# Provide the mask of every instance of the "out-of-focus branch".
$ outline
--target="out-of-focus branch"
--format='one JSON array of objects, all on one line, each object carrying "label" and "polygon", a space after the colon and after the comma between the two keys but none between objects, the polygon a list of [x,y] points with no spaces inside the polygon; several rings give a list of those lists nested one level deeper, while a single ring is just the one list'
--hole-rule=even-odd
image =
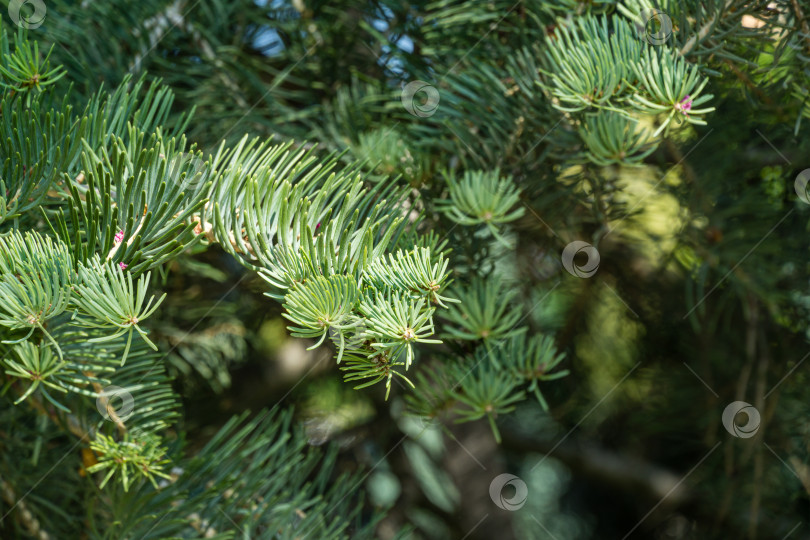
[{"label": "out-of-focus branch", "polygon": [[[705,40],[722,15],[717,13],[717,16],[711,18],[689,39],[679,51],[682,56],[686,56],[688,54],[701,42]],[[723,8],[723,13],[729,10],[734,4],[733,0],[727,0]]]},{"label": "out-of-focus branch", "polygon": [[671,507],[682,505],[693,496],[678,476],[669,470],[633,457],[623,456],[593,444],[574,441],[566,441],[559,445],[552,441],[529,437],[504,429],[503,436],[503,447],[524,452],[537,452],[549,455],[561,461],[578,474],[590,477],[597,481],[634,493],[641,492],[653,499],[662,500]]},{"label": "out-of-focus branch", "polygon": [[29,535],[39,540],[49,540],[53,537],[42,528],[38,520],[33,514],[23,500],[17,498],[13,488],[4,478],[0,477],[0,496],[7,505],[15,511],[17,516]]},{"label": "out-of-focus branch", "polygon": [[791,0],[791,4],[795,15],[802,28],[805,37],[805,41],[809,51],[810,49],[810,28],[801,8],[798,0]]}]

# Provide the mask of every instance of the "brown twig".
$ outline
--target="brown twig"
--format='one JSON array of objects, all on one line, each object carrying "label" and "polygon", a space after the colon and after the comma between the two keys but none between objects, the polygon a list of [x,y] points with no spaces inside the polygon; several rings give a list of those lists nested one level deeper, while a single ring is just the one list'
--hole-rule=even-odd
[{"label": "brown twig", "polygon": [[124,423],[117,414],[115,410],[112,406],[108,397],[103,392],[103,388],[99,383],[93,382],[92,385],[95,391],[99,396],[99,401],[106,411],[110,419],[117,427],[121,436],[125,436],[128,431]]},{"label": "brown twig", "polygon": [[0,476],[0,495],[9,507],[16,511],[16,515],[29,535],[40,540],[49,540],[53,537],[43,529],[38,520],[30,510],[27,505],[23,500],[16,497],[13,487],[4,479]]},{"label": "brown twig", "polygon": [[765,103],[769,105],[773,105],[773,100],[751,81],[749,77],[745,73],[741,71],[729,60],[724,58],[723,61],[735,75]]},{"label": "brown twig", "polygon": [[800,23],[805,37],[805,41],[809,51],[810,49],[810,27],[807,22],[804,16],[799,3],[798,0],[791,0],[791,4],[795,15]]}]

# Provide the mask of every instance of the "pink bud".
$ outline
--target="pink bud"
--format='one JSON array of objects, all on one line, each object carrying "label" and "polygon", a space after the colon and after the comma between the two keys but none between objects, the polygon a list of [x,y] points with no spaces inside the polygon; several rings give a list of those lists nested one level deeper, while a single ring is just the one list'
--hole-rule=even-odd
[{"label": "pink bud", "polygon": [[124,237],[124,232],[123,230],[119,230],[115,235],[114,239],[116,244],[117,243],[121,243],[123,241]]},{"label": "pink bud", "polygon": [[691,110],[692,106],[692,101],[689,95],[687,94],[679,103],[678,107],[680,108],[683,113],[683,114],[687,114],[687,111]]},{"label": "pink bud", "polygon": [[119,262],[118,265],[122,270],[126,269],[128,265],[123,262]]}]

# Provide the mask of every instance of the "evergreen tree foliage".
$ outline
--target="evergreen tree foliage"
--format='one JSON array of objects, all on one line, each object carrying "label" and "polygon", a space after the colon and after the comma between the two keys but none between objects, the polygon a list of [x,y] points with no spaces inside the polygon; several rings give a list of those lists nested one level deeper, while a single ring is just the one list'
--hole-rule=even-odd
[{"label": "evergreen tree foliage", "polygon": [[[0,536],[48,538],[450,538],[503,536],[519,538],[769,538],[803,534],[810,482],[804,412],[808,326],[807,155],[810,6],[806,1],[504,1],[124,1],[13,0],[0,2],[0,413]],[[198,394],[226,402],[239,366],[254,362],[266,321],[277,321],[310,352],[300,358],[329,357],[324,379],[340,379],[332,414],[348,404],[373,404],[365,439],[356,424],[318,438],[289,405],[308,406],[296,389],[317,365],[273,398],[247,399],[216,420],[196,412]],[[522,514],[491,494],[497,471],[516,470],[530,486]],[[541,490],[564,477],[550,460],[586,477],[575,520],[560,506],[564,488]],[[457,443],[485,470],[468,479],[448,459]],[[753,434],[740,432],[723,408],[743,401]],[[492,441],[487,469],[468,447],[471,439]],[[384,481],[401,486],[394,497],[380,495]]]}]

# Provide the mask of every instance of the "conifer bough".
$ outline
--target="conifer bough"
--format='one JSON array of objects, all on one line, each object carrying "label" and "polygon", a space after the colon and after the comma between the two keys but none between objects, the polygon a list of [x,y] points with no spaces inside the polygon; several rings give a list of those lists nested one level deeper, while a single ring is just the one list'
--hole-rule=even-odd
[{"label": "conifer bough", "polygon": [[[44,495],[23,501],[31,477],[0,468],[3,497],[14,491],[13,530],[53,537],[130,538],[321,538],[372,537],[380,513],[367,512],[353,493],[364,481],[362,474],[333,477],[337,448],[312,449],[288,410],[233,417],[198,451],[186,447],[175,382],[182,382],[166,360],[190,333],[168,346],[163,326],[173,299],[156,290],[214,243],[262,281],[263,293],[280,305],[291,335],[333,355],[336,369],[358,391],[380,384],[387,398],[402,390],[409,415],[460,422],[484,420],[500,442],[500,419],[522,404],[548,408],[547,383],[564,376],[566,353],[557,349],[551,323],[533,311],[557,287],[523,278],[549,273],[546,253],[522,277],[506,269],[532,248],[514,240],[540,236],[525,208],[542,221],[550,243],[562,225],[546,223],[544,211],[598,241],[624,211],[611,170],[647,166],[665,138],[711,121],[716,59],[737,70],[752,36],[737,23],[761,2],[665,2],[677,30],[665,44],[651,44],[637,31],[650,2],[490,2],[472,7],[447,2],[368,9],[369,18],[388,18],[392,36],[366,21],[330,33],[322,22],[342,24],[338,8],[294,1],[288,13],[262,2],[205,3],[183,15],[165,0],[76,4],[51,0],[41,46],[24,32],[0,31],[0,359],[3,382],[0,433],[19,433],[19,441],[3,441],[3,455],[25,455],[36,472],[52,471]],[[803,81],[807,49],[791,54],[780,41],[769,54],[785,63],[777,82],[802,103],[794,126],[810,113]],[[402,108],[399,85],[428,80],[442,99],[430,116],[414,117]],[[258,49],[257,28],[266,28],[268,9],[283,46],[277,56]],[[134,408],[125,415],[98,415],[123,395]],[[224,140],[238,126],[262,135]],[[807,28],[783,38],[795,44],[807,40]],[[397,45],[405,33],[413,39],[412,55]],[[199,372],[228,371],[215,359]],[[52,511],[64,491],[64,506],[80,512]],[[148,83],[142,67],[166,81]],[[766,24],[774,36],[787,24]],[[320,146],[292,142],[317,139]]]}]

